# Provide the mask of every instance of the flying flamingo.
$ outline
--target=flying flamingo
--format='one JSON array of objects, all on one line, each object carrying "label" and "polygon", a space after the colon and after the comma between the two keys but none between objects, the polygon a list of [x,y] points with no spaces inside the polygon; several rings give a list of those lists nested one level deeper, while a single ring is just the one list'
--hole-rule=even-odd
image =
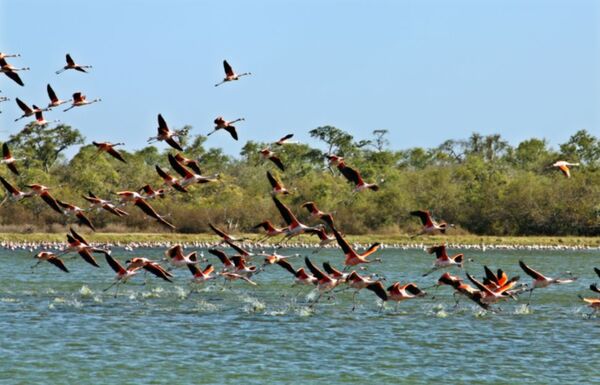
[{"label": "flying flamingo", "polygon": [[244,121],[244,118],[239,118],[232,121],[227,121],[221,116],[219,116],[214,120],[215,128],[206,135],[209,136],[221,129],[227,130],[234,140],[238,141],[238,135],[235,126],[232,124],[240,121]]},{"label": "flying flamingo", "polygon": [[572,163],[565,161],[560,160],[556,162],[549,167],[559,168],[558,169],[566,176],[564,177],[570,178],[571,176],[569,167],[576,166],[580,166],[580,163]]},{"label": "flying flamingo", "polygon": [[162,199],[166,198],[165,197],[165,190],[161,188],[162,189],[154,190],[149,184],[145,184],[139,191],[143,191],[144,193],[144,198],[147,199],[154,199],[159,197]]},{"label": "flying flamingo", "polygon": [[434,246],[427,249],[428,254],[436,254],[436,259],[432,268],[427,272],[423,274],[423,277],[428,275],[437,270],[448,267],[454,266],[463,267],[464,258],[464,254],[460,253],[452,256],[448,256],[445,243],[440,245]]},{"label": "flying flamingo", "polygon": [[502,300],[506,299],[511,298],[511,295],[507,292],[514,287],[519,278],[518,276],[514,277],[502,286],[495,289],[492,289],[485,285],[475,278],[468,273],[466,273],[467,278],[477,287],[478,291],[473,294],[473,297],[481,301],[482,303],[490,305]]},{"label": "flying flamingo", "polygon": [[149,272],[157,277],[162,279],[168,282],[172,282],[171,277],[172,279],[173,275],[165,269],[157,262],[146,258],[140,257],[135,257],[130,259],[125,262],[128,270],[133,269],[137,269],[141,268]]},{"label": "flying flamingo", "polygon": [[178,162],[172,154],[168,154],[168,159],[171,166],[182,178],[178,180],[179,184],[184,187],[188,186],[188,185],[197,183],[202,184],[218,181],[219,175],[217,174],[211,177],[202,176],[191,171]]},{"label": "flying flamingo", "polygon": [[177,268],[192,264],[198,264],[197,254],[196,252],[192,252],[188,254],[184,254],[183,247],[178,244],[167,249],[164,254],[169,262],[172,266]]},{"label": "flying flamingo", "polygon": [[242,73],[240,74],[236,74],[232,68],[226,60],[224,60],[223,63],[225,74],[225,78],[219,83],[215,84],[215,88],[216,87],[222,84],[230,81],[239,80],[240,77],[250,75],[252,74],[249,72]]},{"label": "flying flamingo", "polygon": [[98,148],[98,153],[103,152],[105,152],[124,163],[127,163],[125,159],[123,157],[114,147],[121,145],[124,145],[124,143],[115,143],[115,144],[108,142],[97,142],[93,141],[92,144]]},{"label": "flying flamingo", "polygon": [[83,195],[82,196],[84,199],[91,203],[91,208],[95,208],[99,210],[103,209],[119,217],[128,216],[129,214],[123,210],[122,210],[115,205],[109,201],[100,198],[90,191],[87,196]]},{"label": "flying flamingo", "polygon": [[139,271],[141,267],[129,268],[125,268],[109,254],[105,254],[107,262],[116,274],[114,282],[109,286],[102,291],[107,291],[116,285],[115,295],[114,293],[115,298],[117,297],[119,285],[126,283],[130,278],[136,275]]},{"label": "flying flamingo", "polygon": [[14,120],[15,122],[21,119],[32,116],[38,112],[45,111],[48,109],[42,110],[38,107],[34,105],[33,108],[30,107],[25,103],[18,98],[15,98],[15,100],[20,109],[23,111],[23,115],[22,115]]},{"label": "flying flamingo", "polygon": [[274,142],[275,145],[281,146],[287,144],[297,144],[298,142],[288,140],[290,139],[295,135],[293,134],[288,134],[286,135],[278,140],[279,141]]},{"label": "flying flamingo", "polygon": [[0,163],[6,164],[6,165],[10,170],[12,172],[17,175],[19,175],[19,172],[17,168],[15,163],[19,160],[24,160],[22,159],[17,159],[13,157],[7,143],[8,142],[4,142],[2,147],[3,153],[3,157],[0,161]]},{"label": "flying flamingo", "polygon": [[256,229],[261,228],[266,231],[265,235],[257,240],[256,241],[256,242],[260,242],[268,238],[280,235],[285,233],[285,229],[281,228],[276,228],[271,222],[267,220],[260,223],[252,227],[252,229]]},{"label": "flying flamingo", "polygon": [[415,211],[411,211],[410,215],[418,217],[421,221],[423,226],[420,233],[416,234],[416,236],[423,234],[429,234],[434,232],[439,231],[444,235],[448,227],[448,226],[453,227],[455,226],[451,224],[448,224],[444,221],[437,222],[433,220],[430,212],[423,210],[419,210]]},{"label": "flying flamingo", "polygon": [[453,295],[456,300],[455,307],[457,307],[459,303],[459,298],[456,297],[456,294],[462,295],[473,301],[487,311],[489,309],[489,305],[482,302],[482,296],[477,294],[477,290],[468,284],[463,282],[463,280],[459,277],[446,272],[438,279],[436,286],[445,285],[451,286],[455,291]]},{"label": "flying flamingo", "polygon": [[87,240],[70,227],[70,233],[67,234],[67,239],[68,245],[59,255],[63,255],[72,252],[78,253],[85,261],[95,267],[100,267],[99,265],[93,256],[93,253],[101,253],[105,255],[110,255],[110,251],[104,249],[93,247],[87,242]]},{"label": "flying flamingo", "polygon": [[[600,311],[600,298],[586,298],[580,295],[579,294],[579,298],[585,302],[593,309],[596,311]],[[591,284],[589,287],[590,290],[596,293],[600,293],[600,290],[596,284]],[[595,269],[599,276],[600,276],[600,270],[596,269]]]},{"label": "flying flamingo", "polygon": [[2,205],[9,199],[15,202],[17,202],[25,198],[33,197],[33,192],[24,192],[18,189],[12,185],[2,177],[0,175],[0,181],[4,186],[8,193],[4,199],[0,204],[0,206]]},{"label": "flying flamingo", "polygon": [[[553,284],[562,284],[571,283],[578,279],[577,277],[561,278],[555,278],[547,277],[535,270],[531,268],[527,265],[520,259],[519,265],[523,271],[533,279],[532,285],[530,291],[529,289],[530,294],[528,300],[528,305],[529,305],[533,291],[537,288],[543,288]],[[566,272],[565,275],[571,275],[571,272]]]},{"label": "flying flamingo", "polygon": [[198,160],[190,159],[185,157],[181,154],[177,152],[174,156],[174,157],[178,162],[194,171],[194,173],[201,175],[202,174]]},{"label": "flying flamingo", "polygon": [[160,113],[158,115],[158,135],[154,137],[150,137],[148,140],[148,143],[151,143],[155,141],[164,141],[174,148],[180,151],[184,151],[181,146],[174,138],[179,137],[182,135],[180,131],[174,131],[170,130],[166,122]]},{"label": "flying flamingo", "polygon": [[169,186],[181,192],[186,193],[189,191],[183,187],[179,182],[180,180],[172,176],[163,170],[160,166],[156,165],[155,168],[160,177],[163,179],[165,185]]},{"label": "flying flamingo", "polygon": [[32,270],[44,261],[46,261],[52,264],[61,270],[67,273],[69,272],[63,261],[59,258],[54,253],[46,251],[42,251],[33,256],[38,260],[36,264],[30,267]]},{"label": "flying flamingo", "polygon": [[319,252],[321,248],[323,248],[337,240],[336,239],[335,235],[328,235],[323,226],[316,231],[315,232],[315,233],[318,237],[320,241],[318,245],[318,248],[313,251],[313,253],[315,253]]},{"label": "flying flamingo", "polygon": [[143,196],[136,192],[128,191],[122,191],[116,193],[120,198],[123,203],[127,202],[131,202],[137,207],[141,210],[147,215],[157,220],[161,224],[172,229],[175,229],[175,226],[165,220],[163,216],[159,215],[154,209],[146,200]]},{"label": "flying flamingo", "polygon": [[235,263],[231,260],[225,252],[219,249],[213,248],[209,249],[208,248],[208,252],[213,255],[217,257],[223,265],[222,273],[223,272],[234,272],[236,269]]},{"label": "flying flamingo", "polygon": [[275,195],[278,194],[282,194],[286,195],[290,193],[281,182],[276,179],[275,178],[268,170],[267,172],[267,177],[272,187],[272,189],[271,194]]},{"label": "flying flamingo", "polygon": [[57,123],[61,121],[57,120],[54,120],[50,121],[46,120],[43,116],[42,110],[40,110],[34,105],[33,104],[34,109],[38,109],[35,112],[35,123],[39,126],[44,126],[51,123]]},{"label": "flying flamingo", "polygon": [[3,73],[18,84],[22,86],[24,86],[24,84],[20,77],[17,73],[17,71],[23,71],[31,69],[28,67],[20,68],[16,68],[12,65],[8,64],[4,58],[0,58],[0,73]]},{"label": "flying flamingo", "polygon": [[43,185],[39,184],[28,184],[27,187],[31,189],[33,194],[41,197],[52,209],[61,214],[65,214],[59,205],[54,197],[50,193],[49,188]]},{"label": "flying flamingo", "polygon": [[0,53],[0,59],[3,59],[9,57],[19,57],[22,55],[18,54],[9,54],[1,52]]},{"label": "flying flamingo", "polygon": [[285,235],[284,239],[281,241],[283,242],[293,237],[301,234],[307,232],[313,233],[317,232],[320,228],[307,226],[298,221],[296,217],[289,208],[279,201],[276,196],[271,196],[274,202],[281,215],[288,226],[284,231]]},{"label": "flying flamingo", "polygon": [[319,294],[317,298],[312,302],[311,307],[317,303],[324,293],[329,292],[339,285],[342,281],[334,278],[326,274],[319,269],[312,263],[308,257],[305,257],[305,264],[312,274],[317,280],[316,288]]},{"label": "flying flamingo", "polygon": [[378,191],[380,186],[375,183],[368,183],[364,182],[359,172],[353,168],[346,166],[342,167],[338,164],[338,168],[342,174],[347,180],[355,185],[353,192],[360,192],[369,189],[373,191]]},{"label": "flying flamingo", "polygon": [[96,231],[95,227],[89,219],[85,214],[85,210],[79,207],[69,203],[63,202],[59,200],[55,201],[63,208],[65,214],[71,214],[78,218],[79,223],[88,227],[93,231]]},{"label": "flying flamingo", "polygon": [[238,254],[240,256],[247,260],[250,260],[255,254],[235,244],[229,240],[225,240],[225,243],[235,250]]},{"label": "flying flamingo", "polygon": [[[383,291],[382,292],[383,286],[380,281],[367,285],[366,289],[373,291],[383,301],[382,306],[382,310],[386,301],[392,301],[396,302],[395,310],[397,313],[399,304],[402,301],[422,297],[426,295],[426,292],[422,290],[413,282],[402,285],[398,282],[396,282]],[[386,296],[382,295],[385,290]]]},{"label": "flying flamingo", "polygon": [[217,276],[213,274],[214,272],[214,268],[212,264],[207,265],[202,271],[196,266],[192,264],[187,264],[188,269],[189,269],[193,276],[192,282],[196,284],[200,284],[217,278]]},{"label": "flying flamingo", "polygon": [[319,210],[315,203],[311,201],[308,202],[306,202],[300,207],[303,207],[307,209],[310,214],[311,219],[312,218],[316,218],[322,220],[326,223],[331,227],[333,227],[334,223],[332,214],[323,212],[324,211]]},{"label": "flying flamingo", "polygon": [[75,63],[71,56],[67,52],[66,57],[66,63],[67,63],[64,67],[59,70],[56,71],[56,74],[59,74],[66,70],[72,69],[75,70],[86,73],[88,72],[84,69],[89,69],[93,67],[89,65],[80,65]]},{"label": "flying flamingo", "polygon": [[375,262],[381,262],[381,259],[377,258],[372,260],[367,260],[367,257],[379,249],[381,243],[377,242],[371,245],[365,252],[361,254],[357,253],[341,235],[335,228],[332,229],[337,241],[343,252],[345,256],[344,264],[346,268],[360,264],[363,264]]},{"label": "flying flamingo", "polygon": [[238,241],[243,241],[243,239],[238,239],[230,235],[224,231],[218,228],[211,223],[209,223],[209,228],[225,241],[233,242]]},{"label": "flying flamingo", "polygon": [[307,273],[303,267],[299,268],[300,269],[295,270],[289,262],[285,259],[281,259],[275,263],[277,264],[294,275],[295,279],[294,285],[302,285],[313,286],[317,285],[318,279],[314,276]]},{"label": "flying flamingo", "polygon": [[281,261],[286,260],[293,257],[298,257],[301,255],[299,254],[294,254],[290,256],[287,256],[281,255],[275,252],[271,252],[273,253],[261,253],[260,255],[265,256],[264,260],[263,267],[269,265],[277,264]]},{"label": "flying flamingo", "polygon": [[267,159],[274,163],[281,171],[285,171],[285,168],[280,158],[272,151],[268,148],[265,148],[259,151],[259,152],[262,158]]},{"label": "flying flamingo", "polygon": [[50,103],[49,103],[47,108],[51,109],[51,108],[60,106],[61,105],[72,101],[72,99],[64,100],[59,99],[56,94],[52,88],[50,84],[47,84],[47,92],[50,99]]},{"label": "flying flamingo", "polygon": [[72,102],[71,106],[66,109],[63,110],[63,112],[69,111],[71,109],[75,107],[79,107],[92,104],[101,101],[101,99],[99,98],[89,101],[87,100],[85,95],[82,94],[82,92],[77,92],[73,94],[72,98]]},{"label": "flying flamingo", "polygon": [[368,277],[360,276],[357,272],[353,271],[344,279],[349,287],[354,290],[352,299],[353,303],[352,311],[354,311],[356,307],[356,297],[359,292],[364,289],[371,287],[370,291],[372,291],[383,300],[382,296],[383,297],[388,298],[387,293],[383,290],[383,286],[377,285],[378,281],[381,285],[381,279],[382,278],[376,279],[372,277]]}]

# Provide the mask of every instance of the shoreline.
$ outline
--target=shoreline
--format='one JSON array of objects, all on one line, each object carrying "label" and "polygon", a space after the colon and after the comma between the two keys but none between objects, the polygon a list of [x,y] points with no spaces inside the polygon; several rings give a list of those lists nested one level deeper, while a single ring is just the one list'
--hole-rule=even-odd
[{"label": "shoreline", "polygon": [[[600,250],[600,237],[548,236],[526,236],[522,237],[504,236],[489,236],[469,235],[421,236],[413,238],[405,234],[389,235],[366,234],[368,235],[347,235],[347,239],[352,243],[367,246],[375,242],[380,242],[384,248],[413,249],[421,249],[435,244],[446,243],[449,248],[460,248],[480,250],[492,249],[513,250]],[[207,246],[218,245],[220,238],[212,233],[187,234],[155,233],[105,233],[81,232],[93,244],[109,244],[119,246],[135,248],[144,247],[162,247],[166,244],[180,243],[195,246]],[[61,244],[66,242],[65,233],[0,233],[0,247],[5,248],[50,244]],[[235,234],[235,238],[244,239],[244,243],[261,247],[270,247],[278,243],[280,238],[269,240],[254,244],[254,240],[260,239],[260,234]],[[287,247],[307,248],[319,246],[314,237],[303,235],[288,242]],[[335,242],[328,247],[338,247]]]}]

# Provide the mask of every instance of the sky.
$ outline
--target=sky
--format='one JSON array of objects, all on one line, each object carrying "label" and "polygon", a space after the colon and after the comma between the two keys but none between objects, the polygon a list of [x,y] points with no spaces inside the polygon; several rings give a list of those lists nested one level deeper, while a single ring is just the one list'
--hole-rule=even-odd
[{"label": "sky", "polygon": [[[227,154],[236,155],[247,140],[273,141],[290,132],[300,141],[314,145],[307,131],[328,124],[350,132],[357,140],[370,138],[372,130],[388,129],[391,149],[436,146],[447,139],[465,139],[473,133],[500,134],[512,144],[532,137],[545,138],[555,147],[581,128],[600,136],[599,75],[600,4],[592,0],[419,0],[371,1],[331,0],[128,1],[0,0],[0,52],[19,53],[23,56],[8,60],[12,65],[32,67],[22,75],[26,87],[20,87],[5,76],[0,76],[1,95],[14,99],[0,104],[0,142],[23,127],[26,121],[13,122],[21,114],[14,101],[15,96],[30,104],[47,105],[46,84],[50,83],[63,100],[79,90],[91,99],[101,97],[103,102],[65,112],[60,108],[45,114],[47,120],[57,119],[80,130],[88,141],[125,142],[128,150],[141,149],[156,132],[158,113],[162,113],[171,128],[193,125],[192,135],[207,134],[215,117],[222,115],[225,119],[246,118],[238,125],[239,143],[222,131],[209,137],[206,147],[221,147]],[[214,88],[223,76],[222,59],[227,59],[237,72],[252,71],[252,76]],[[56,76],[55,71],[64,65],[66,52],[71,54],[77,63],[94,65],[88,75],[70,70]]]}]

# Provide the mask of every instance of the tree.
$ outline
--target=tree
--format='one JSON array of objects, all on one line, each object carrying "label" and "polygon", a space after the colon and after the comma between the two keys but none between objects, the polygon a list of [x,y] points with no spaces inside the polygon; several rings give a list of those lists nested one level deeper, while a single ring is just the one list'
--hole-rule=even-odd
[{"label": "tree", "polygon": [[353,136],[340,129],[333,126],[321,126],[309,131],[310,136],[318,139],[324,142],[328,145],[328,154],[337,153],[343,155],[354,147]]},{"label": "tree", "polygon": [[379,152],[382,152],[388,145],[389,147],[389,141],[386,137],[387,133],[388,135],[388,130],[384,129],[377,129],[372,132],[375,138],[374,143],[370,144]]},{"label": "tree", "polygon": [[25,158],[25,163],[26,167],[30,167],[35,166],[38,161],[43,170],[47,173],[65,150],[70,147],[84,142],[84,138],[78,130],[67,125],[61,124],[49,129],[44,125],[38,125],[35,121],[25,126],[25,128],[18,133],[10,136],[9,141],[13,147],[18,148],[21,153]]},{"label": "tree", "polygon": [[570,161],[579,161],[591,167],[596,167],[599,165],[600,157],[600,142],[597,138],[590,134],[585,130],[580,130],[570,137],[568,142],[560,145],[561,155]]}]

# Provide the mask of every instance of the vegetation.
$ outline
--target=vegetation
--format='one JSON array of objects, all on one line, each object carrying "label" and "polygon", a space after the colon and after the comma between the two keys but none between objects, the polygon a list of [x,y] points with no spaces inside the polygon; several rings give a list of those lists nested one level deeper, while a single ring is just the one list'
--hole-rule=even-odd
[{"label": "vegetation", "polygon": [[[217,148],[205,148],[205,136],[191,136],[182,141],[186,157],[199,159],[204,175],[220,174],[220,182],[193,186],[188,194],[172,192],[164,199],[153,200],[151,204],[183,233],[206,233],[209,221],[237,232],[247,232],[258,222],[268,219],[279,225],[283,223],[269,196],[270,188],[265,175],[269,169],[293,192],[283,200],[303,219],[308,215],[299,205],[311,199],[324,211],[334,211],[336,220],[347,234],[377,233],[386,236],[417,232],[421,223],[408,212],[417,209],[429,209],[436,216],[456,225],[455,234],[501,235],[600,236],[600,140],[584,130],[577,132],[557,149],[550,148],[546,140],[535,138],[526,140],[513,147],[498,135],[483,136],[474,132],[467,140],[448,140],[433,148],[414,148],[398,151],[389,150],[386,130],[375,130],[370,138],[357,139],[337,127],[325,126],[310,131],[310,135],[323,145],[291,144],[274,148],[287,168],[283,174],[270,162],[262,160],[258,151],[269,144],[250,141],[245,144],[239,158],[228,156]],[[9,139],[14,157],[26,159],[18,163],[22,175],[17,178],[1,165],[0,175],[20,187],[32,182],[47,185],[55,197],[82,207],[88,207],[81,195],[90,191],[108,200],[116,190],[137,190],[148,182],[157,189],[162,182],[154,170],[155,164],[170,170],[166,155],[171,149],[160,151],[152,145],[133,152],[119,148],[128,162],[124,164],[104,153],[98,154],[94,145],[83,145],[71,160],[64,157],[64,150],[85,140],[79,131],[64,124],[51,128],[41,128],[32,123]],[[0,224],[5,232],[60,232],[74,219],[54,213],[41,199],[28,199],[18,203],[7,202],[0,209]],[[168,232],[134,207],[127,207],[130,217],[118,218],[106,212],[89,213],[98,230],[105,232]],[[382,186],[379,192],[366,191],[356,194],[336,169],[329,169],[324,155],[329,152],[344,156],[347,164],[359,170],[366,181],[377,181]],[[559,159],[582,163],[580,167],[574,168],[570,180],[548,165]]]}]

